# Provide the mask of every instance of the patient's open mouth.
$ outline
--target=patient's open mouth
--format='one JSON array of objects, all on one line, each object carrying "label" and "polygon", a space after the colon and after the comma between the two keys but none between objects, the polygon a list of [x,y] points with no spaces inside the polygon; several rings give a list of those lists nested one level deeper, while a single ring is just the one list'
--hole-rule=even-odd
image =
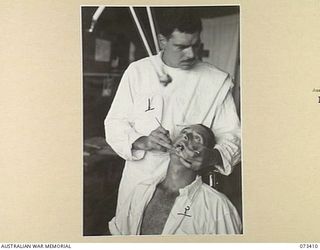
[{"label": "patient's open mouth", "polygon": [[176,149],[180,150],[178,151],[183,151],[184,149],[184,145],[182,144],[177,144]]},{"label": "patient's open mouth", "polygon": [[190,161],[186,160],[183,153],[182,152],[186,149],[186,145],[185,147],[184,143],[179,143],[175,146],[176,154],[187,163],[191,165],[192,163]]}]

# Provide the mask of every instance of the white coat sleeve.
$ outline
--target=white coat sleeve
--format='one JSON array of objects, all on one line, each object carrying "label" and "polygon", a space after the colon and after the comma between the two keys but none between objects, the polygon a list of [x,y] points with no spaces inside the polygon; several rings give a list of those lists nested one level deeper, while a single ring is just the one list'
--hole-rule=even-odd
[{"label": "white coat sleeve", "polygon": [[205,233],[212,234],[241,234],[242,232],[242,223],[238,213],[236,209],[227,197],[225,197],[218,205],[217,207],[211,209],[211,219],[208,221],[207,226],[207,232]]},{"label": "white coat sleeve", "polygon": [[[240,122],[237,113],[234,101],[232,94],[232,88],[229,88],[227,92],[220,105],[218,106],[214,120],[212,128],[215,134],[217,143],[215,147],[220,153],[223,161],[223,166],[215,166],[221,174],[228,175],[232,173],[233,168],[236,164],[240,162],[241,158],[241,135]],[[227,81],[231,81],[231,79],[227,77]]]},{"label": "white coat sleeve", "polygon": [[242,230],[242,228],[241,221],[237,214],[236,215],[231,213],[232,214],[225,214],[215,222],[215,228],[208,233],[212,234],[214,233],[217,234],[241,234]]},{"label": "white coat sleeve", "polygon": [[107,142],[117,154],[126,160],[139,160],[143,158],[146,152],[142,150],[133,150],[132,147],[133,142],[143,135],[139,133],[134,129],[132,120],[130,122],[130,115],[133,111],[133,106],[134,102],[132,90],[132,85],[133,79],[130,79],[130,72],[132,69],[129,65],[129,67],[124,74],[121,80],[116,94],[112,104],[104,122],[106,139]]}]

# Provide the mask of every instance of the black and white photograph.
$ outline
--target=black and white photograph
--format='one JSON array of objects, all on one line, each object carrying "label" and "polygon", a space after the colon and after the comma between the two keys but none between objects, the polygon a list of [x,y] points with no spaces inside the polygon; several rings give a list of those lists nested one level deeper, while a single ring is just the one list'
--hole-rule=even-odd
[{"label": "black and white photograph", "polygon": [[236,235],[245,233],[245,221],[243,217],[243,179],[241,117],[241,36],[240,5],[156,6],[81,6],[82,91],[83,115],[83,236],[170,235]]}]

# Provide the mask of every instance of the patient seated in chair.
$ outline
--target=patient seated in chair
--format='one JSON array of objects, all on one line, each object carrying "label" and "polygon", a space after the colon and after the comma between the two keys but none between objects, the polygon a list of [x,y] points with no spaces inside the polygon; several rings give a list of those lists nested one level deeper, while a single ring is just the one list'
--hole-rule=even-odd
[{"label": "patient seated in chair", "polygon": [[213,148],[215,144],[215,138],[213,132],[208,128],[201,124],[195,124],[184,128],[176,138],[173,143],[173,149],[170,153],[170,160],[167,171],[161,175],[145,180],[137,185],[133,190],[127,201],[122,205],[117,214],[109,223],[109,229],[112,235],[153,235],[192,234],[240,234],[242,230],[242,224],[236,209],[226,196],[202,182],[202,180],[197,171],[192,168],[192,159],[196,159],[207,148]]}]

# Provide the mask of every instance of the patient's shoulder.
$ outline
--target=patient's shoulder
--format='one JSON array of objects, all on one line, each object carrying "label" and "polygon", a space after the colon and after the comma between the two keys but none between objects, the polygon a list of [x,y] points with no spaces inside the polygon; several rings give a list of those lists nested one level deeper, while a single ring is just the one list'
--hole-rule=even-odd
[{"label": "patient's shoulder", "polygon": [[204,202],[204,206],[203,206],[206,210],[211,212],[213,211],[217,211],[220,213],[225,214],[234,213],[236,210],[234,206],[228,198],[227,196],[206,184],[202,183],[199,194],[197,198],[199,203],[200,202]]}]

